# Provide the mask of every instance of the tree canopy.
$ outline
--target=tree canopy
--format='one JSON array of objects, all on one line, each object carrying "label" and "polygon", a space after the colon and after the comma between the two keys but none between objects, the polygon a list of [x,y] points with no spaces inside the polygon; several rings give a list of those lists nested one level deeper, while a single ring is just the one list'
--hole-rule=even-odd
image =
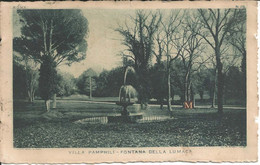
[{"label": "tree canopy", "polygon": [[88,22],[86,18],[82,15],[81,10],[74,9],[58,10],[43,10],[17,10],[18,15],[20,16],[20,20],[22,24],[21,31],[21,36],[14,38],[14,50],[32,57],[39,62],[42,63],[44,56],[51,56],[58,66],[62,62],[66,61],[66,65],[76,61],[77,62],[84,59],[86,55],[87,44],[86,39],[88,32]]}]

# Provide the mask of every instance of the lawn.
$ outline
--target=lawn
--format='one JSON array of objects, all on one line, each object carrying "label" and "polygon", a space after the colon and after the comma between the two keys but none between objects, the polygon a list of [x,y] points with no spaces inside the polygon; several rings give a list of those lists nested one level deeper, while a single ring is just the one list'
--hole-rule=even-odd
[{"label": "lawn", "polygon": [[[216,109],[203,108],[199,109],[188,110],[180,108],[174,108],[174,119],[165,121],[145,123],[119,124],[114,123],[104,124],[77,124],[75,121],[93,116],[102,116],[120,113],[120,108],[112,103],[94,103],[81,101],[63,100],[59,100],[57,104],[57,108],[54,112],[47,114],[44,110],[44,102],[37,100],[33,105],[23,102],[14,102],[14,147],[23,148],[61,148],[74,147],[81,148],[112,147],[156,147],[179,146],[246,146],[246,110],[242,109],[224,109],[223,117],[219,117]],[[152,106],[147,110],[142,112],[148,115],[168,116],[167,109],[161,110],[156,106]],[[140,111],[137,105],[129,109],[133,113]]]}]

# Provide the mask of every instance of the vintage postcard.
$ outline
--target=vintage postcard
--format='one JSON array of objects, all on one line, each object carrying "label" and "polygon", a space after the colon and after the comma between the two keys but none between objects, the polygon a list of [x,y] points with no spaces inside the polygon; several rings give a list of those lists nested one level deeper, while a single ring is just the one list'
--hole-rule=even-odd
[{"label": "vintage postcard", "polygon": [[193,162],[250,162],[257,161],[257,125],[255,121],[258,115],[257,98],[257,2],[217,2],[17,2],[9,3],[1,2],[1,38],[0,65],[1,133],[0,160],[5,163],[83,163],[188,161]]}]

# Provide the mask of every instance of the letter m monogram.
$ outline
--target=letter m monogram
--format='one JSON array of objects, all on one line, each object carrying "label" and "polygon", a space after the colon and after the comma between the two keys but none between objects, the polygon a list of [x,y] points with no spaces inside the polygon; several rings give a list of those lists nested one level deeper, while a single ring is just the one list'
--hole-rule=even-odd
[{"label": "letter m monogram", "polygon": [[192,109],[193,108],[193,104],[192,101],[185,101],[184,104],[184,108],[187,109]]}]

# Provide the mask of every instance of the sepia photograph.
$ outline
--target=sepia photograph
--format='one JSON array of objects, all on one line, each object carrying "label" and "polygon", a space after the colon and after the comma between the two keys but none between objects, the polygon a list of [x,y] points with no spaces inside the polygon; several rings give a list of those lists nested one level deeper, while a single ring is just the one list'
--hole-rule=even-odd
[{"label": "sepia photograph", "polygon": [[[11,17],[11,40],[12,46],[10,54],[12,71],[11,79],[12,89],[12,116],[11,141],[13,149],[23,150],[46,149],[68,149],[68,155],[125,155],[130,156],[174,154],[192,155],[192,148],[206,147],[209,153],[211,148],[228,148],[230,153],[234,147],[242,150],[248,148],[249,133],[248,129],[253,121],[248,118],[248,111],[257,111],[253,108],[248,110],[249,101],[248,92],[257,87],[248,87],[248,64],[249,54],[248,35],[248,9],[246,3],[232,7],[201,7],[191,8],[173,7],[169,8],[159,7],[144,8],[126,7],[120,8],[98,7],[40,8],[17,6],[10,8]],[[254,62],[255,55],[251,54]]]}]

